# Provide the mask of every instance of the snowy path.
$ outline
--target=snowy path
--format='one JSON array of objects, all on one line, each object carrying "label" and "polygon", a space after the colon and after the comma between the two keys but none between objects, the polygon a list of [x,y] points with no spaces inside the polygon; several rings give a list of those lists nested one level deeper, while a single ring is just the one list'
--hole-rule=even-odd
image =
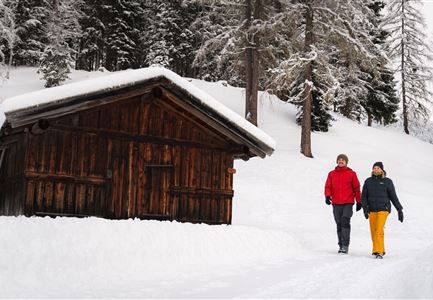
[{"label": "snowy path", "polygon": [[228,298],[318,298],[394,298],[433,297],[433,243],[414,234],[403,243],[394,233],[395,228],[389,228],[388,246],[390,250],[383,260],[377,260],[368,254],[369,240],[359,228],[354,234],[349,255],[336,254],[336,246],[331,241],[335,238],[332,230],[310,234],[308,241],[299,237],[303,234],[283,230],[263,229],[240,225],[226,226],[197,225],[152,221],[136,221],[132,220],[116,222],[92,218],[85,219],[15,218],[0,217],[0,297],[78,297],[129,298],[133,297]]}]

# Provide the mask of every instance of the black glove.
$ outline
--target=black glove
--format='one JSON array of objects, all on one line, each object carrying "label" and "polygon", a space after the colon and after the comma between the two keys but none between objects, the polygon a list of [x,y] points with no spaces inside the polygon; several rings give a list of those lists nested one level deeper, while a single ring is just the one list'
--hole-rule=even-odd
[{"label": "black glove", "polygon": [[329,205],[331,204],[331,196],[326,196],[325,201],[326,204]]},{"label": "black glove", "polygon": [[368,210],[364,209],[364,215],[367,220],[369,217]]},{"label": "black glove", "polygon": [[357,211],[361,210],[362,206],[362,204],[360,203],[356,203],[356,211]]},{"label": "black glove", "polygon": [[404,211],[400,210],[398,212],[398,220],[401,222],[403,222],[404,218],[403,212]]}]

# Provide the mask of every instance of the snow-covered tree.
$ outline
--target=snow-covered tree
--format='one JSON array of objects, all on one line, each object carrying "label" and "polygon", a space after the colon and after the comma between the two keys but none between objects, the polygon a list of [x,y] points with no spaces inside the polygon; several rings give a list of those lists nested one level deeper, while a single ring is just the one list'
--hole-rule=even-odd
[{"label": "snow-covered tree", "polygon": [[196,46],[195,36],[191,27],[197,16],[199,11],[199,5],[190,0],[171,0],[169,1],[155,0],[146,8],[149,12],[148,26],[147,30],[142,31],[141,36],[142,46],[145,53],[145,65],[157,65],[166,67],[183,76],[192,76],[192,62],[195,56]]},{"label": "snow-covered tree", "polygon": [[105,26],[99,17],[103,13],[100,13],[100,5],[92,5],[93,1],[87,0],[82,6],[83,16],[79,19],[82,30],[82,33],[79,39],[76,68],[91,71],[99,69],[103,65],[104,49],[104,30]]},{"label": "snow-covered tree", "polygon": [[14,44],[17,38],[15,30],[15,25],[14,16],[11,6],[10,8],[11,3],[3,0],[0,0],[0,79],[8,78],[9,76],[8,70],[10,65],[12,61],[13,50]]},{"label": "snow-covered tree", "polygon": [[194,62],[198,69],[200,78],[213,80],[226,79],[230,84],[246,87],[246,104],[245,117],[254,124],[257,124],[257,94],[259,88],[264,88],[265,72],[269,65],[274,64],[276,53],[287,51],[287,44],[283,44],[284,39],[278,38],[286,33],[284,26],[277,27],[283,23],[279,19],[279,1],[259,0],[241,0],[237,1],[214,1],[203,9],[202,15],[197,19],[195,26],[200,29],[198,34],[201,44]]},{"label": "snow-covered tree", "polygon": [[43,74],[42,78],[45,82],[44,86],[48,88],[49,87],[57,86],[67,79],[70,72],[70,59],[69,55],[65,52],[59,51],[59,48],[49,46],[45,50],[40,60],[40,64],[39,71]]},{"label": "snow-covered tree", "polygon": [[368,33],[371,27],[368,16],[372,13],[365,5],[364,1],[358,0],[339,1],[335,0],[302,0],[294,2],[290,1],[285,2],[286,10],[289,15],[286,19],[299,20],[297,24],[292,22],[289,39],[293,40],[291,53],[287,56],[282,56],[278,64],[273,68],[269,69],[269,81],[273,90],[280,94],[285,94],[289,101],[302,104],[302,122],[301,153],[308,157],[312,157],[311,144],[311,133],[312,128],[311,117],[313,109],[313,95],[317,94],[321,100],[317,105],[321,102],[325,106],[333,105],[335,110],[351,118],[359,119],[361,113],[360,96],[368,93],[364,70],[375,69],[378,61],[377,54],[372,50],[375,48]]},{"label": "snow-covered tree", "polygon": [[129,68],[136,68],[140,66],[140,64],[137,53],[140,36],[141,32],[149,29],[141,26],[143,14],[142,11],[142,7],[139,2],[132,0],[126,1],[106,1],[113,4],[105,5],[106,12],[108,19],[105,28],[106,56],[104,65],[109,70],[121,70]]},{"label": "snow-covered tree", "polygon": [[103,67],[111,71],[127,69],[128,68],[137,68],[143,65],[142,54],[142,49],[140,49],[140,37],[141,33],[147,31],[149,27],[144,24],[145,20],[149,18],[150,14],[144,9],[152,3],[148,1],[125,0],[121,1],[99,0],[85,0],[82,9],[84,13],[80,21],[82,27],[83,33],[80,38],[77,68],[88,70],[93,70]]},{"label": "snow-covered tree", "polygon": [[43,73],[43,79],[46,80],[45,86],[49,87],[58,85],[63,81],[67,79],[70,72],[70,67],[72,63],[72,55],[76,52],[74,42],[76,38],[80,35],[80,27],[78,20],[81,14],[79,8],[80,0],[50,0],[45,8],[47,17],[46,28],[48,42],[41,57],[39,71]]},{"label": "snow-covered tree", "polygon": [[45,0],[21,0],[16,2],[14,9],[16,31],[18,38],[13,51],[13,65],[29,65],[34,66],[38,65],[41,56],[48,42],[47,31],[47,24],[48,14],[47,5],[49,8],[49,3]]},{"label": "snow-covered tree", "polygon": [[402,113],[404,132],[409,134],[410,122],[426,121],[431,113],[428,106],[432,104],[431,93],[427,88],[427,83],[432,77],[432,72],[428,65],[432,58],[432,51],[427,42],[427,37],[424,31],[425,25],[422,11],[422,1],[416,0],[390,0],[389,4],[387,8],[388,13],[384,21],[385,27],[390,33],[388,52],[390,56],[394,61],[397,66],[396,73],[400,75],[400,82],[399,89],[403,111]]},{"label": "snow-covered tree", "polygon": [[201,13],[192,25],[192,29],[196,32],[199,45],[193,64],[197,70],[197,76],[202,79],[212,81],[220,80],[224,79],[230,84],[237,86],[243,86],[245,82],[243,68],[242,66],[244,61],[243,52],[244,46],[241,41],[241,29],[245,15],[243,1],[220,1],[210,2],[208,3],[203,3]]},{"label": "snow-covered tree", "polygon": [[377,46],[378,56],[382,58],[376,69],[365,71],[365,79],[368,83],[368,94],[362,99],[361,104],[367,115],[367,122],[368,126],[371,126],[373,121],[386,125],[395,122],[396,118],[395,114],[398,109],[399,98],[396,95],[396,84],[389,66],[390,62],[387,58],[383,50],[384,50],[385,40],[389,34],[384,28],[379,26],[383,18],[381,12],[385,5],[384,1],[379,0],[375,0],[366,4],[373,12],[371,22],[373,26],[370,32],[373,42]]}]

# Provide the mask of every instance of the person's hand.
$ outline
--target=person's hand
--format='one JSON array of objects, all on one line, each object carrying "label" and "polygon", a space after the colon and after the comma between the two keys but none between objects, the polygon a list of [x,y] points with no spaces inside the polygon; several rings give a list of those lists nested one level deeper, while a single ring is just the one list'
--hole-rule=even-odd
[{"label": "person's hand", "polygon": [[364,209],[364,215],[367,220],[369,217],[368,210]]},{"label": "person's hand", "polygon": [[400,210],[398,212],[398,220],[401,222],[403,222],[404,218],[403,212],[404,211]]},{"label": "person's hand", "polygon": [[361,203],[357,203],[356,206],[356,211],[357,211],[361,210],[362,206],[362,204]]},{"label": "person's hand", "polygon": [[325,203],[328,205],[330,205],[332,200],[331,197],[332,196],[326,196],[325,199]]}]

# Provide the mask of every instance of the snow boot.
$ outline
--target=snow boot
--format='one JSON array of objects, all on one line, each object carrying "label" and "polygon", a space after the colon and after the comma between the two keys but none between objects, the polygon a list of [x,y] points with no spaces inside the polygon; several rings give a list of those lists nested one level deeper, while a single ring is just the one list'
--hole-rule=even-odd
[{"label": "snow boot", "polygon": [[346,254],[348,254],[348,246],[343,246],[345,245],[341,246],[341,249],[340,247],[339,253]]},{"label": "snow boot", "polygon": [[383,259],[383,254],[381,253],[377,253],[376,255],[376,259]]}]

